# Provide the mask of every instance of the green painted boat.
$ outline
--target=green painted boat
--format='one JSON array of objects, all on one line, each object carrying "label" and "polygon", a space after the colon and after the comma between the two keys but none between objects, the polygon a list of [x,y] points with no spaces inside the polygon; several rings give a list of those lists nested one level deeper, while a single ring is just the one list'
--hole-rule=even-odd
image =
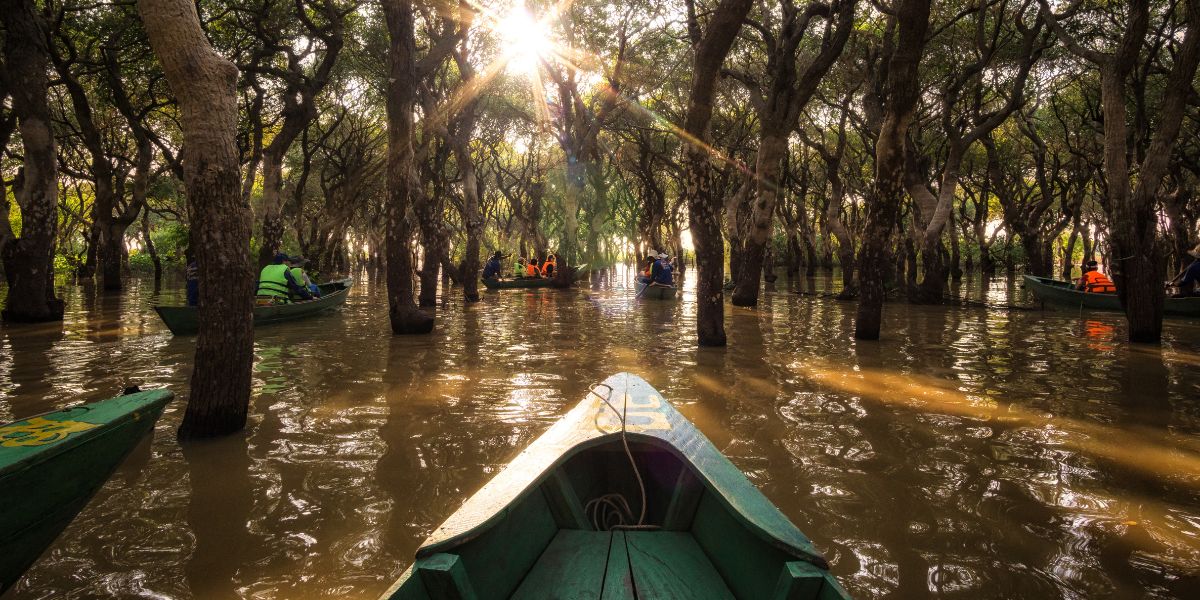
[{"label": "green painted boat", "polygon": [[677,293],[677,286],[668,286],[656,284],[646,284],[639,280],[635,282],[636,296],[643,299],[660,300],[670,300],[675,298]]},{"label": "green painted boat", "polygon": [[[1124,312],[1115,293],[1104,294],[1084,292],[1074,289],[1074,285],[1070,282],[1029,275],[1023,275],[1025,284],[1040,302],[1060,308],[1076,310],[1085,309]],[[1164,301],[1164,315],[1173,317],[1200,318],[1200,297],[1178,298],[1167,297]]]},{"label": "green painted boat", "polygon": [[166,389],[131,394],[32,417],[0,426],[0,593],[12,585],[66,527],[130,452],[150,431],[173,395]]},{"label": "green painted boat", "polygon": [[591,390],[587,397],[519,455],[435,531],[416,552],[415,562],[382,597],[389,600],[478,599],[735,599],[748,600],[849,598],[810,541],[706,438],[643,379],[621,372]]},{"label": "green painted boat", "polygon": [[[508,279],[500,278],[482,279],[483,284],[489,289],[513,289],[544,288],[555,287],[555,279],[551,278],[531,277],[518,277]],[[579,281],[585,278],[588,273],[588,265],[585,264],[571,267],[575,270],[573,281]]]},{"label": "green painted boat", "polygon": [[[255,326],[304,318],[340,306],[345,302],[353,281],[347,278],[318,285],[322,293],[322,297],[311,301],[268,306],[257,306],[253,309]],[[198,311],[196,307],[186,306],[156,306],[155,310],[174,335],[192,335],[198,332]]]}]

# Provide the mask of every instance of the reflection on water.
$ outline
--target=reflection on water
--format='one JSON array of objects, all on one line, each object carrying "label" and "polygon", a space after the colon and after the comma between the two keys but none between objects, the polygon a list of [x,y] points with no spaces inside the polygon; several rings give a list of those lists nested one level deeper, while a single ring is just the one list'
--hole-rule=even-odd
[{"label": "reflection on water", "polygon": [[1031,311],[1023,290],[1007,278],[965,282],[951,292],[976,307],[886,306],[883,342],[862,344],[852,339],[854,304],[833,300],[840,276],[778,281],[757,310],[727,308],[728,349],[696,349],[691,289],[680,302],[635,301],[622,270],[596,290],[510,290],[486,293],[482,302],[464,307],[451,289],[432,337],[389,336],[383,285],[360,280],[343,309],[317,318],[258,329],[250,425],[243,435],[181,447],[172,438],[183,412],[193,339],[171,337],[149,306],[183,301],[177,285],[158,293],[137,281],[124,296],[103,295],[90,288],[65,288],[69,311],[65,323],[0,330],[0,421],[118,394],[125,385],[170,386],[180,394],[158,425],[154,442],[139,449],[6,599],[51,597],[374,598],[407,566],[422,537],[585,393],[589,385],[620,369],[639,373],[663,392],[826,552],[843,583],[858,597],[1200,597],[1200,323],[1168,322],[1163,349],[1128,347],[1120,314]]}]

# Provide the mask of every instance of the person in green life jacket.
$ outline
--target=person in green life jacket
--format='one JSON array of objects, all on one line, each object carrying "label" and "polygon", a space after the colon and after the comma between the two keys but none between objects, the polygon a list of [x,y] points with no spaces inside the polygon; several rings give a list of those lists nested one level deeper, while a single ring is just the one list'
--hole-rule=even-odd
[{"label": "person in green life jacket", "polygon": [[297,281],[288,263],[289,257],[283,253],[278,253],[274,258],[274,262],[264,267],[260,273],[257,292],[257,297],[269,299],[276,303],[286,303],[291,301],[291,296],[294,295],[304,300],[311,300],[312,296],[303,286],[302,281]]},{"label": "person in green life jacket", "polygon": [[290,270],[295,280],[310,293],[313,298],[317,298],[321,297],[320,288],[311,279],[308,274],[304,271],[303,266],[308,263],[307,259],[300,256],[291,256],[289,259]]}]

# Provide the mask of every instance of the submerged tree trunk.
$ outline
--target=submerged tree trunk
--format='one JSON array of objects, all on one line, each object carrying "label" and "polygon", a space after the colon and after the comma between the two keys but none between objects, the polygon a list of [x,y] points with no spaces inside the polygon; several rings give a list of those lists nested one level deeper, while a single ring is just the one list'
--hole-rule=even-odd
[{"label": "submerged tree trunk", "polygon": [[62,320],[64,303],[55,297],[53,287],[53,255],[57,224],[57,167],[55,143],[51,127],[47,73],[48,55],[45,28],[32,0],[1,0],[0,5],[0,20],[5,28],[4,49],[6,83],[11,95],[12,112],[16,118],[24,149],[22,168],[13,187],[22,218],[21,235],[4,245],[2,260],[9,289],[2,319],[11,322],[32,322]]},{"label": "submerged tree trunk", "polygon": [[254,280],[249,257],[250,213],[241,195],[241,180],[236,139],[238,116],[236,85],[238,71],[234,65],[214,51],[201,28],[195,4],[188,0],[138,0],[138,7],[151,43],[180,107],[183,138],[183,157],[193,244],[200,280],[199,327],[189,401],[179,432],[181,438],[222,435],[242,429],[246,423],[253,358],[252,299]]},{"label": "submerged tree trunk", "polygon": [[880,335],[884,295],[883,266],[887,258],[887,246],[899,215],[899,206],[905,192],[905,139],[915,110],[919,89],[917,71],[925,43],[925,33],[928,27],[931,0],[901,0],[897,7],[897,33],[896,46],[890,59],[883,101],[884,113],[875,151],[876,162],[875,177],[869,197],[866,225],[859,259],[860,273],[859,283],[860,295],[855,324],[855,339],[876,341]]},{"label": "submerged tree trunk", "polygon": [[411,251],[413,228],[408,214],[413,196],[413,140],[415,93],[418,79],[415,58],[414,20],[412,0],[385,0],[383,4],[389,35],[389,73],[386,104],[388,124],[386,233],[387,258],[386,263],[390,324],[394,334],[416,334],[432,332],[435,318],[416,307],[413,295],[413,255]]},{"label": "submerged tree trunk", "polygon": [[[698,344],[702,346],[725,346],[723,288],[724,246],[722,238],[720,216],[721,202],[713,195],[713,171],[707,147],[688,142],[685,146],[683,192],[689,211],[689,222],[694,241],[697,265],[697,324]],[[707,21],[707,30],[701,34],[693,0],[687,0],[689,33],[694,53],[691,85],[684,130],[702,145],[708,142],[718,73],[752,4],[752,0],[722,0]]]}]

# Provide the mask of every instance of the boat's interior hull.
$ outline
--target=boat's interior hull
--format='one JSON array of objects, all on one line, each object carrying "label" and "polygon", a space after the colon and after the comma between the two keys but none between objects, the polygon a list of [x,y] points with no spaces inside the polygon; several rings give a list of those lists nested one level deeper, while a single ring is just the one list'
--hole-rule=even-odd
[{"label": "boat's interior hull", "polygon": [[[629,434],[630,448],[644,482],[646,502],[643,527],[634,527],[642,505],[640,488],[619,435],[609,436],[567,458],[503,511],[478,535],[418,553],[418,560],[411,571],[384,597],[400,599],[478,598],[483,599],[530,598],[728,598],[751,599],[790,598],[840,598],[842,593],[826,572],[790,554],[748,529],[724,497],[710,491],[674,449],[657,440]],[[618,525],[615,513],[588,501],[618,493],[630,507],[623,527]]]}]

